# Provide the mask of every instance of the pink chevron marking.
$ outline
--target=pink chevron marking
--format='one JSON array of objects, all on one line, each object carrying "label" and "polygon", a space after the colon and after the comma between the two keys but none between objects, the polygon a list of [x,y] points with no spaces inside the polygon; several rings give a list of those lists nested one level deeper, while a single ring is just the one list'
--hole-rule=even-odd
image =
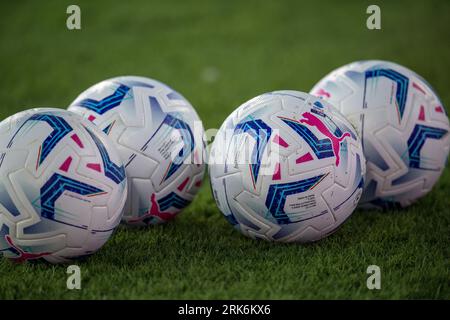
[{"label": "pink chevron marking", "polygon": [[172,220],[175,216],[177,214],[173,214],[168,212],[162,212],[159,210],[159,206],[156,200],[156,198],[155,194],[151,194],[151,206],[148,212],[142,216],[136,219],[131,220],[128,222],[133,223],[140,222],[149,217],[154,216],[158,217],[163,220],[166,221]]},{"label": "pink chevron marking", "polygon": [[424,107],[422,104],[420,107],[420,110],[418,119],[422,121],[425,121],[425,114]]},{"label": "pink chevron marking", "polygon": [[340,159],[340,143],[347,137],[351,136],[349,132],[345,132],[341,137],[336,137],[321,120],[311,113],[310,112],[306,112],[301,115],[305,118],[300,120],[300,123],[304,123],[310,126],[314,126],[324,135],[329,138],[332,144],[333,151],[335,155],[336,159],[335,165],[339,167]]},{"label": "pink chevron marking", "polygon": [[315,94],[318,96],[323,96],[329,98],[331,97],[331,94],[322,88],[321,88],[317,90]]},{"label": "pink chevron marking", "polygon": [[97,118],[93,115],[89,115],[88,120],[92,122]]},{"label": "pink chevron marking", "polygon": [[74,142],[81,148],[82,148],[83,150],[84,146],[82,142],[78,136],[77,134],[73,134],[71,137]]},{"label": "pink chevron marking", "polygon": [[178,187],[177,189],[181,192],[182,190],[183,192],[183,190],[187,184],[189,180],[189,177],[187,177]]},{"label": "pink chevron marking", "polygon": [[436,106],[435,109],[436,112],[440,113],[444,113],[444,111],[442,107],[443,106]]},{"label": "pink chevron marking", "polygon": [[98,172],[102,172],[101,169],[101,165],[98,163],[89,163],[85,166],[88,168]]},{"label": "pink chevron marking", "polygon": [[278,144],[283,147],[286,148],[290,145],[289,144],[277,134],[274,138],[273,141],[273,142]]},{"label": "pink chevron marking", "polygon": [[308,153],[303,155],[296,159],[296,164],[298,164],[306,162],[313,160],[313,159],[312,155],[308,152]]},{"label": "pink chevron marking", "polygon": [[156,198],[155,194],[152,194],[151,199],[151,203],[152,205],[150,209],[150,215],[159,217],[160,218],[163,220],[167,221],[172,219],[176,216],[175,215],[168,212],[162,212],[159,210],[159,206],[156,200]]},{"label": "pink chevron marking", "polygon": [[412,86],[423,94],[426,95],[426,93],[419,85],[414,82],[413,82]]},{"label": "pink chevron marking", "polygon": [[273,173],[272,180],[281,180],[281,170],[280,163],[277,163],[275,166],[274,175]]},{"label": "pink chevron marking", "polygon": [[19,247],[14,244],[10,236],[9,235],[5,235],[5,239],[10,246],[16,250],[19,254],[19,256],[12,259],[19,263],[27,261],[27,260],[38,259],[44,256],[52,254],[48,252],[40,253],[30,253],[26,252]]},{"label": "pink chevron marking", "polygon": [[69,156],[63,163],[60,167],[59,169],[65,172],[68,172],[69,169],[72,161],[73,160],[71,156]]}]

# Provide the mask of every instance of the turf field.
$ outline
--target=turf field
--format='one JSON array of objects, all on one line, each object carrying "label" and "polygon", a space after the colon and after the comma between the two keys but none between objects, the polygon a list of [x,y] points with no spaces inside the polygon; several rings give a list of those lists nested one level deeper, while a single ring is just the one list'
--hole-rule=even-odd
[{"label": "turf field", "polygon": [[[24,109],[40,106],[66,106],[85,88],[105,78],[129,74],[148,76],[167,83],[186,96],[197,109],[206,128],[217,128],[232,110],[246,100],[261,93],[278,89],[293,89],[308,91],[316,81],[333,69],[354,60],[378,58],[394,61],[409,67],[425,77],[436,89],[445,105],[450,106],[449,76],[450,64],[450,1],[378,2],[382,12],[382,31],[371,31],[366,28],[366,8],[372,1],[167,1],[63,1],[13,1],[0,3],[0,114],[2,118]],[[89,299],[129,298],[144,299],[254,299],[291,299],[330,298],[335,299],[450,298],[449,280],[450,172],[448,168],[431,194],[407,210],[386,213],[357,211],[336,234],[318,243],[310,245],[281,245],[252,241],[235,232],[217,210],[207,182],[191,206],[172,223],[148,229],[132,229],[122,226],[101,251],[87,260],[79,263],[82,273],[82,291],[66,290],[66,267],[39,263],[16,265],[0,258],[0,299],[36,298]],[[69,31],[66,27],[66,7],[78,3],[82,11],[82,31]],[[371,291],[366,288],[366,267],[372,264],[380,265],[382,274],[382,289]]]}]

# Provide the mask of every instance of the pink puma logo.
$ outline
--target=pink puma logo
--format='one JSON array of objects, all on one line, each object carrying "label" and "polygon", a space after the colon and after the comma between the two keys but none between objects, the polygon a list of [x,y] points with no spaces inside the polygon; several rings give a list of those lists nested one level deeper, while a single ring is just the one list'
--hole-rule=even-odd
[{"label": "pink puma logo", "polygon": [[345,132],[341,137],[337,137],[326,127],[322,121],[310,112],[306,112],[301,115],[305,118],[300,120],[300,123],[304,123],[309,125],[314,126],[324,135],[329,138],[332,144],[333,151],[336,158],[336,166],[339,166],[340,158],[339,154],[340,152],[340,143],[347,137],[351,136],[349,132]]},{"label": "pink puma logo", "polygon": [[318,91],[317,89],[316,95],[320,96],[324,96],[328,98],[332,97],[331,96],[331,94],[322,88],[321,87]]},{"label": "pink puma logo", "polygon": [[48,255],[52,254],[47,252],[41,253],[30,253],[26,252],[19,247],[14,244],[10,236],[5,234],[5,238],[8,244],[13,248],[20,254],[17,258],[13,258],[16,262],[21,263],[28,260],[37,259],[47,255]]},{"label": "pink puma logo", "polygon": [[163,220],[166,221],[172,220],[175,216],[176,215],[168,212],[162,212],[160,211],[158,203],[157,203],[155,194],[151,194],[151,205],[150,209],[146,214],[142,216],[137,219],[131,220],[128,222],[133,223],[142,221],[145,219],[149,217],[154,216],[158,217]]}]

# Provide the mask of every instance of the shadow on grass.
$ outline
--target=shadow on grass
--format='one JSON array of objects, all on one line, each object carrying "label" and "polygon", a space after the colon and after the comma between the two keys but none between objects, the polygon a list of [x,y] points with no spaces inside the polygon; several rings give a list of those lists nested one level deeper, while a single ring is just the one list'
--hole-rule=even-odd
[{"label": "shadow on grass", "polygon": [[[307,244],[293,244],[274,243],[247,238],[231,227],[211,203],[195,205],[168,224],[145,227],[132,227],[121,224],[106,244],[98,253],[76,260],[72,263],[82,266],[108,266],[120,269],[135,269],[148,268],[149,264],[157,263],[170,269],[175,265],[191,265],[196,263],[215,267],[226,261],[244,261],[263,262],[269,259],[284,260],[311,258],[324,255],[328,252],[336,257],[363,249],[382,254],[381,247],[388,252],[394,242],[398,247],[410,241],[411,233],[424,233],[424,217],[420,212],[434,204],[428,199],[423,199],[408,209],[385,212],[374,210],[356,210],[353,215],[332,234],[326,238],[316,242]],[[47,263],[42,261],[31,261],[27,267],[33,269],[48,268]],[[434,213],[440,213],[444,204],[435,204]],[[52,268],[66,268],[68,264]]]}]

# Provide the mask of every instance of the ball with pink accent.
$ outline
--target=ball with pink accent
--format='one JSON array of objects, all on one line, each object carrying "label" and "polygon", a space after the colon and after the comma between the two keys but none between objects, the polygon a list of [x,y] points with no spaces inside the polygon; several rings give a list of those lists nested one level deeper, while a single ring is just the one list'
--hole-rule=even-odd
[{"label": "ball with pink accent", "polygon": [[366,208],[389,209],[407,207],[430,192],[445,168],[450,148],[450,124],[443,105],[436,92],[426,80],[408,68],[392,62],[375,60],[368,60],[351,63],[334,70],[315,85],[311,93],[318,96],[331,103],[343,113],[354,126],[361,136],[367,163],[367,176],[360,206]]},{"label": "ball with pink accent", "polygon": [[248,237],[280,242],[310,242],[319,240],[335,232],[352,213],[356,207],[361,196],[365,172],[365,161],[360,140],[353,127],[339,111],[328,103],[314,96],[296,91],[277,91],[260,95],[241,105],[223,123],[212,145],[209,163],[209,172],[213,194],[217,204],[224,216],[235,228]]},{"label": "ball with pink accent", "polygon": [[120,222],[127,195],[127,182],[122,161],[117,150],[104,133],[88,121],[75,114],[65,110],[48,108],[26,110],[0,122],[0,251],[4,257],[20,262],[38,259],[44,259],[52,263],[63,263],[95,253],[104,245]]},{"label": "ball with pink accent", "polygon": [[124,76],[105,80],[92,86],[80,94],[70,105],[69,110],[81,115],[105,132],[118,149],[125,166],[128,182],[129,194],[125,207],[123,221],[129,225],[144,226],[165,223],[173,219],[189,205],[201,187],[205,170],[204,158],[205,154],[204,131],[202,123],[192,105],[180,94],[165,84],[149,78],[133,76]]}]

